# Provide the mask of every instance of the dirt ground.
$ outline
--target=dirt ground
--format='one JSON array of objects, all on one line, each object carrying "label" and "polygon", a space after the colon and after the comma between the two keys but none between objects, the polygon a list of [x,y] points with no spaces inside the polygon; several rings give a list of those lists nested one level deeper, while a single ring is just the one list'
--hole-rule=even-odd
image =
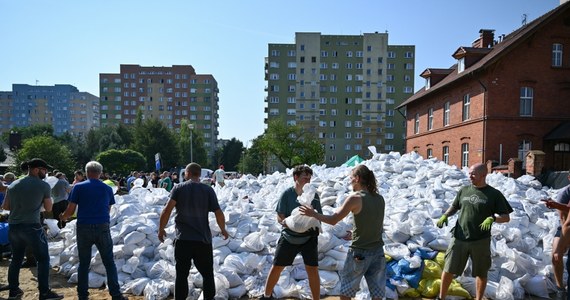
[{"label": "dirt ground", "polygon": [[[37,275],[36,268],[22,268],[20,272],[20,287],[24,292],[22,299],[38,299],[39,295],[36,276]],[[50,286],[56,293],[63,294],[65,300],[77,299],[76,284],[68,283],[66,277],[57,273],[55,269],[52,269],[50,273]],[[90,289],[90,299],[104,300],[111,299],[111,297],[106,289]],[[7,284],[7,273],[9,264],[9,260],[3,259],[0,263],[0,283]],[[144,296],[134,296],[129,294],[125,294],[129,299],[136,300],[143,300]],[[8,291],[2,291],[0,294],[0,300],[8,299]]]}]

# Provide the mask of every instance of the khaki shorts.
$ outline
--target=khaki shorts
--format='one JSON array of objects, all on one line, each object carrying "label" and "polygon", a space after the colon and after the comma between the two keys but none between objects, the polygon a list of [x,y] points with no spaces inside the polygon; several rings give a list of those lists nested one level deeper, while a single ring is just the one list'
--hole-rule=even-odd
[{"label": "khaki shorts", "polygon": [[445,255],[445,262],[444,271],[452,274],[461,275],[463,272],[467,263],[468,258],[471,258],[472,264],[472,277],[478,277],[487,278],[487,273],[491,266],[490,237],[475,241],[463,241],[453,238]]}]

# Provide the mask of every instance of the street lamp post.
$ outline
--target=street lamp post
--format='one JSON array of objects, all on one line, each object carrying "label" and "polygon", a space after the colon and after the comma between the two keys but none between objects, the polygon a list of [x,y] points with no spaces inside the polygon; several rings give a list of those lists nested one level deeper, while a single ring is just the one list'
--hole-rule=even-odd
[{"label": "street lamp post", "polygon": [[193,133],[194,125],[195,124],[191,123],[187,125],[190,131],[190,147],[191,161],[189,162],[194,162],[193,159]]}]

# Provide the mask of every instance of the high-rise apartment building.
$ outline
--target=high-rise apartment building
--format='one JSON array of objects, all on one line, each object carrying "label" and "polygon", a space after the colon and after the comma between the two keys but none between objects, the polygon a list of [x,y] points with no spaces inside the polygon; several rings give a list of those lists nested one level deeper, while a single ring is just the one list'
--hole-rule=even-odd
[{"label": "high-rise apartment building", "polygon": [[142,112],[143,118],[153,118],[161,120],[168,127],[179,132],[181,121],[186,118],[204,137],[206,150],[209,156],[213,155],[218,135],[219,103],[217,82],[212,75],[197,74],[191,65],[174,65],[170,67],[146,67],[138,65],[120,65],[120,73],[100,73],[101,126],[105,126],[120,123],[127,125],[134,125],[138,110]]},{"label": "high-rise apartment building", "polygon": [[84,135],[92,128],[99,128],[99,98],[87,92],[80,92],[75,86],[64,84],[57,84],[53,86],[44,86],[21,84],[13,84],[13,90],[10,92],[0,92],[0,132],[8,131],[15,127],[25,127],[40,124],[51,124],[54,130],[54,134],[59,135],[68,132],[77,135]]},{"label": "high-rise apartment building", "polygon": [[398,46],[388,45],[388,33],[365,33],[361,35],[322,35],[318,33],[296,33],[294,44],[269,44],[265,67],[267,114],[266,123],[273,119],[281,119],[289,125],[297,124],[313,134],[324,145],[326,154],[325,163],[329,166],[339,166],[356,154],[365,157],[369,156],[368,146],[375,146],[378,151],[405,151],[405,118],[394,109],[413,93],[414,81],[414,62],[415,46]]}]

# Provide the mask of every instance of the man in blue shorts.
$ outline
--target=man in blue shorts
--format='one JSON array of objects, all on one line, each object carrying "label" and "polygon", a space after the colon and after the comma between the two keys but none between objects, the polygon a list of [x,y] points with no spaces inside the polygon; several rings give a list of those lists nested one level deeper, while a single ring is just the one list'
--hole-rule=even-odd
[{"label": "man in blue shorts", "polygon": [[[293,177],[295,185],[284,191],[279,200],[276,209],[278,222],[283,228],[275,253],[273,264],[266,282],[264,295],[260,299],[272,299],[273,288],[277,283],[281,273],[285,267],[292,264],[296,255],[301,252],[305,266],[313,299],[320,299],[320,280],[318,270],[318,237],[319,233],[318,229],[312,229],[303,233],[297,233],[287,228],[285,223],[285,219],[290,216],[292,212],[296,207],[301,206],[297,199],[303,192],[303,187],[310,182],[313,172],[310,167],[303,165],[299,165],[294,168],[293,173]],[[312,207],[322,213],[321,205],[317,193],[311,203]]]}]

